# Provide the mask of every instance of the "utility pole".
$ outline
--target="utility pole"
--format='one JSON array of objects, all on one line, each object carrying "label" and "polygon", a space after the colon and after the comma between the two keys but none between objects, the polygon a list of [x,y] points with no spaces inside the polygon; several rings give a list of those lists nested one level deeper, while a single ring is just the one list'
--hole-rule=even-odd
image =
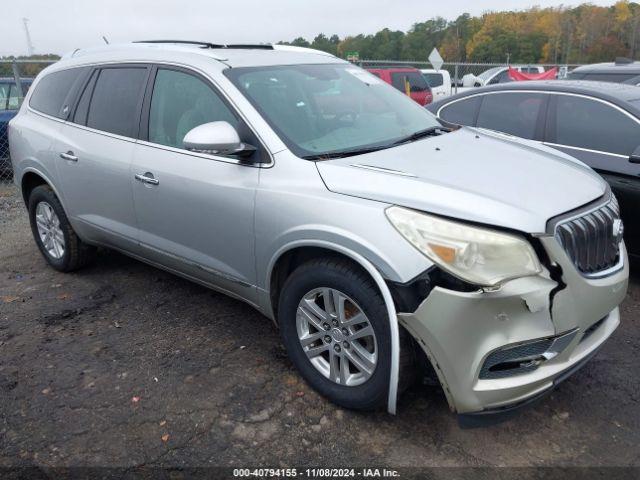
[{"label": "utility pole", "polygon": [[32,43],[32,42],[28,26],[28,23],[29,19],[27,18],[22,18],[24,28],[26,37],[27,45],[28,52],[29,56],[33,56],[34,54],[35,49]]}]

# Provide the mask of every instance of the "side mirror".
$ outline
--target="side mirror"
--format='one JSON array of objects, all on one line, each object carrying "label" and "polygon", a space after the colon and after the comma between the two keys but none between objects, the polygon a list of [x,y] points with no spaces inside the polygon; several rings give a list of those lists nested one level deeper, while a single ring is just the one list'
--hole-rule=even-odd
[{"label": "side mirror", "polygon": [[640,164],[640,147],[639,145],[630,156],[629,158],[629,162],[632,163],[636,164]]},{"label": "side mirror", "polygon": [[184,147],[188,150],[201,153],[205,153],[229,156],[248,156],[255,152],[255,147],[241,142],[240,138],[236,130],[232,125],[225,121],[217,121],[200,125],[194,128],[187,133],[183,140]]}]

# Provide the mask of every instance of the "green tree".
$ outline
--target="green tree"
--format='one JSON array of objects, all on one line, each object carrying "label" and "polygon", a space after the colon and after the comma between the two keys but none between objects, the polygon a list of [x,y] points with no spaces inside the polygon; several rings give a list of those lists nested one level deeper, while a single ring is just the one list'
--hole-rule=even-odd
[{"label": "green tree", "polygon": [[315,48],[343,57],[349,52],[357,51],[362,59],[424,61],[434,47],[438,48],[446,61],[506,62],[508,55],[512,63],[534,63],[539,62],[558,63],[612,61],[615,56],[626,55],[632,58],[640,58],[640,7],[639,3],[622,0],[609,7],[602,7],[587,3],[572,8],[560,7],[542,9],[537,7],[523,10],[485,13],[481,16],[472,16],[466,13],[451,21],[438,17],[415,23],[406,33],[385,28],[374,34],[353,34],[341,40],[336,34],[329,37],[321,32],[310,42],[300,37],[286,44]]}]

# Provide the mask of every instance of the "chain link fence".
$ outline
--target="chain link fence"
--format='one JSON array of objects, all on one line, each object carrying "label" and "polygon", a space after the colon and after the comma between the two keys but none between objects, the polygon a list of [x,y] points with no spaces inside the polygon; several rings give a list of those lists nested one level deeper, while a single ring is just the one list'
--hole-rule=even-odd
[{"label": "chain link fence", "polygon": [[[520,67],[524,73],[538,73],[542,67],[545,71],[557,66],[559,74],[557,78],[564,78],[568,72],[581,65],[579,64],[520,64],[494,63],[444,63],[442,69],[448,71],[450,75],[452,84],[452,93],[456,93],[458,87],[462,87],[466,76],[481,77],[482,74],[494,68],[504,68],[509,66],[516,67]],[[411,67],[419,69],[432,69],[430,62],[424,61],[404,61],[382,60],[363,60],[354,62],[363,68],[390,68]],[[473,86],[473,81],[467,86]]]},{"label": "chain link fence", "polygon": [[7,131],[8,123],[15,115],[20,107],[32,81],[38,73],[54,62],[38,60],[8,60],[0,59],[0,183],[12,181],[13,177],[9,148]]},{"label": "chain link fence", "polygon": [[[0,60],[0,182],[11,182],[13,177],[7,134],[7,125],[9,121],[17,112],[32,81],[39,72],[54,62],[45,60]],[[442,68],[450,73],[452,84],[452,93],[456,93],[458,87],[463,87],[465,76],[472,75],[477,77],[492,68],[509,66],[504,63],[445,63]],[[431,63],[424,61],[363,60],[354,62],[364,68],[397,67],[414,67],[420,69],[432,69]],[[546,70],[558,66],[561,77],[579,65],[533,65],[518,65],[526,72],[536,72],[540,66]],[[20,90],[17,85],[23,85]]]}]

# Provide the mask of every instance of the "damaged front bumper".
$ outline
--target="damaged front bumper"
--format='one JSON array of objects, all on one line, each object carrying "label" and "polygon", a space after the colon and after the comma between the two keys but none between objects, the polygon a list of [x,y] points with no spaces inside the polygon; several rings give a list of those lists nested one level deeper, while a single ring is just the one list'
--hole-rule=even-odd
[{"label": "damaged front bumper", "polygon": [[629,273],[626,249],[621,243],[622,268],[603,278],[588,278],[579,273],[556,240],[549,235],[539,238],[553,266],[561,271],[561,278],[554,280],[547,269],[537,276],[521,278],[507,282],[498,289],[463,292],[436,287],[413,313],[398,313],[398,320],[416,339],[429,358],[438,375],[452,410],[461,414],[501,411],[524,404],[548,391],[557,383],[586,362],[612,333],[620,323],[618,306],[625,297]]}]

